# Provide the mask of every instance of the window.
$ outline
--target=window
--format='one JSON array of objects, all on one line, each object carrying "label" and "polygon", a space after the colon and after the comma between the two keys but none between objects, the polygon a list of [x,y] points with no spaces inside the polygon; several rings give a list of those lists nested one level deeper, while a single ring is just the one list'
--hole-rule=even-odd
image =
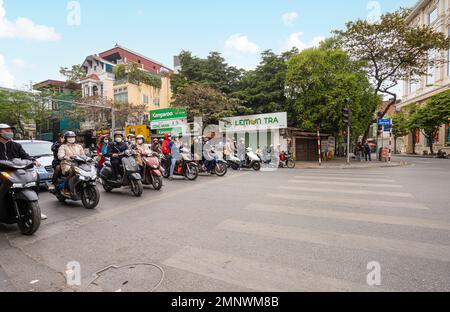
[{"label": "window", "polygon": [[433,24],[438,18],[438,12],[437,8],[434,8],[428,15],[428,17],[429,25]]},{"label": "window", "polygon": [[148,96],[144,94],[143,97],[143,104],[149,104],[149,97]]},{"label": "window", "polygon": [[156,107],[160,107],[160,99],[159,98],[155,98],[154,103],[154,104]]},{"label": "window", "polygon": [[[429,65],[427,73],[427,86],[435,85],[434,84],[435,82],[436,68],[433,63],[430,65]],[[437,51],[433,50],[429,52],[429,61],[432,62],[434,61],[437,55]]]},{"label": "window", "polygon": [[410,94],[413,95],[415,94],[417,90],[417,86],[418,82],[414,79],[413,78],[410,82]]},{"label": "window", "polygon": [[128,101],[128,92],[127,88],[122,88],[114,90],[114,101],[118,103],[127,103]]}]

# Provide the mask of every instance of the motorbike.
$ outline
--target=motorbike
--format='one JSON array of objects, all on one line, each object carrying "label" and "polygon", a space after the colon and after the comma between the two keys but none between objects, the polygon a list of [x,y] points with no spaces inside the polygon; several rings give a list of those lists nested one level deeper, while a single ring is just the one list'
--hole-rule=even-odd
[{"label": "motorbike", "polygon": [[17,159],[10,161],[0,161],[0,222],[8,224],[16,224],[23,235],[33,235],[39,229],[41,222],[41,212],[38,200],[38,189],[39,185],[37,173],[34,169],[34,163],[30,160],[23,160]]},{"label": "motorbike", "polygon": [[144,185],[152,185],[155,190],[160,190],[163,186],[162,174],[160,168],[160,162],[158,156],[158,154],[153,152],[153,153],[146,155],[142,155],[143,166],[142,171],[142,180]]},{"label": "motorbike", "polygon": [[75,173],[75,175],[68,181],[70,194],[69,197],[62,192],[65,186],[66,178],[64,177],[59,178],[53,190],[48,191],[57,197],[60,202],[65,202],[66,200],[79,201],[81,200],[83,205],[86,209],[92,209],[96,208],[100,200],[100,194],[96,184],[97,178],[97,170],[93,159],[85,156],[70,157],[73,163],[72,167]]},{"label": "motorbike", "polygon": [[449,154],[448,156],[447,153],[445,151],[441,150],[439,150],[436,157],[439,159],[445,159],[449,158]]},{"label": "motorbike", "polygon": [[288,168],[292,169],[295,168],[296,164],[294,160],[289,153],[285,152],[281,154],[279,165],[280,168]]},{"label": "motorbike", "polygon": [[[221,177],[225,176],[228,170],[228,166],[227,162],[220,158],[213,150],[212,153],[214,157],[214,161],[215,163],[212,173],[220,177]],[[199,173],[207,173],[208,171],[205,164],[205,161],[201,160],[199,162],[198,160]]]},{"label": "motorbike", "polygon": [[232,155],[227,156],[227,163],[228,167],[233,169],[234,170],[238,170],[240,167],[240,160],[236,155],[230,154]]},{"label": "motorbike", "polygon": [[121,174],[121,178],[115,177],[113,173],[113,170],[110,158],[106,158],[105,164],[100,173],[100,177],[104,190],[108,193],[114,189],[123,187],[130,186],[133,194],[137,197],[141,197],[143,192],[143,188],[142,177],[140,173],[140,169],[135,159],[135,151],[128,149],[123,152],[118,154],[118,157],[120,157],[122,162],[120,166]]},{"label": "motorbike", "polygon": [[[199,173],[199,169],[197,164],[194,160],[190,152],[187,148],[182,148],[182,158],[176,162],[174,173],[174,175],[181,176],[186,178],[191,181],[197,180]],[[162,174],[164,178],[169,178],[170,174],[171,156],[165,155],[161,157],[161,168]]]},{"label": "motorbike", "polygon": [[252,169],[256,171],[260,171],[261,169],[261,161],[257,154],[255,152],[254,153],[252,148],[247,148],[246,150],[245,161],[243,166],[241,167],[248,169]]}]

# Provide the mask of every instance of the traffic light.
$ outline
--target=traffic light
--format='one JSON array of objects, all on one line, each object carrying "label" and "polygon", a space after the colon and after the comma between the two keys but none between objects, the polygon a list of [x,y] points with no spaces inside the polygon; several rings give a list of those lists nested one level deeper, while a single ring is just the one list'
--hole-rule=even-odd
[{"label": "traffic light", "polygon": [[350,109],[347,107],[345,107],[343,111],[344,123],[347,125],[351,124],[350,123]]}]

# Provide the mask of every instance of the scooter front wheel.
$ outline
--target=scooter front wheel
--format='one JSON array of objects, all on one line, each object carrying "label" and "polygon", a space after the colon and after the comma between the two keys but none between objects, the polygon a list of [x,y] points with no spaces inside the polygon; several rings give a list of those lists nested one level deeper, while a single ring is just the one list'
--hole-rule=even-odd
[{"label": "scooter front wheel", "polygon": [[260,171],[261,169],[261,163],[259,162],[254,162],[252,166],[252,168],[256,171]]},{"label": "scooter front wheel", "polygon": [[152,177],[152,184],[153,188],[157,191],[161,190],[162,186],[163,186],[163,182],[162,177],[155,174],[153,174]]},{"label": "scooter front wheel", "polygon": [[22,201],[17,202],[18,205],[20,216],[19,215],[17,226],[18,224],[19,229],[23,235],[31,236],[39,229],[41,222],[41,211],[39,205],[37,201],[32,202]]},{"label": "scooter front wheel", "polygon": [[220,177],[221,177],[225,176],[228,170],[226,164],[222,163],[218,163],[215,167],[215,174]]},{"label": "scooter front wheel", "polygon": [[295,168],[296,164],[294,160],[290,159],[289,159],[287,163],[287,167],[291,169]]},{"label": "scooter front wheel", "polygon": [[131,180],[130,182],[131,186],[131,190],[135,197],[141,197],[143,193],[143,186],[142,181],[138,180]]},{"label": "scooter front wheel", "polygon": [[197,179],[199,174],[199,170],[197,166],[191,164],[187,164],[186,173],[185,171],[185,176],[188,180],[193,181]]},{"label": "scooter front wheel", "polygon": [[91,186],[86,188],[82,191],[81,198],[83,205],[86,209],[94,209],[98,205],[100,198],[100,194],[98,188],[95,186]]}]

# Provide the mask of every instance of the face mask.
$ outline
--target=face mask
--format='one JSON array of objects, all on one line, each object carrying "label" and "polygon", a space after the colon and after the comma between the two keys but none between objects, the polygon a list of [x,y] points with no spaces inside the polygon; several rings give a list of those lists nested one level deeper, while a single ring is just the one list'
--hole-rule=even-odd
[{"label": "face mask", "polygon": [[107,144],[109,143],[109,140],[104,140],[104,143]]},{"label": "face mask", "polygon": [[0,135],[2,136],[1,137],[4,139],[9,141],[13,139],[14,138],[14,134],[12,133],[4,133]]},{"label": "face mask", "polygon": [[139,140],[136,142],[140,145],[142,145],[144,143],[143,140]]},{"label": "face mask", "polygon": [[74,144],[76,141],[76,139],[74,138],[68,138],[67,141],[69,144]]},{"label": "face mask", "polygon": [[118,143],[122,143],[123,139],[121,138],[115,138],[115,141]]}]

